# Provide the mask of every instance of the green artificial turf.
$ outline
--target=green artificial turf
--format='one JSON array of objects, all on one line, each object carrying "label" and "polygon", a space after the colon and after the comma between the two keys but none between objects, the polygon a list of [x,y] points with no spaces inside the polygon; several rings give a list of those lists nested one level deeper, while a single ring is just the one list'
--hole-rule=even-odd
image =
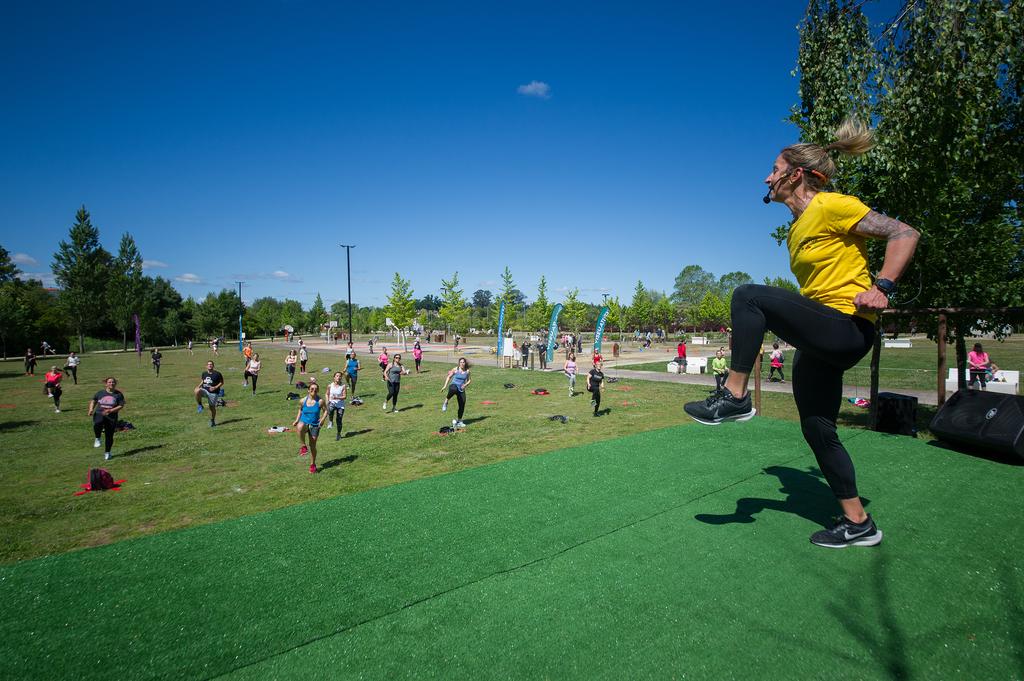
[{"label": "green artificial turf", "polygon": [[[840,431],[857,461],[861,491],[887,539],[876,549],[827,550],[806,541],[835,508],[795,423],[764,418],[717,428],[688,425],[659,429],[202,526],[0,567],[0,648],[8,672],[20,678],[371,678],[951,678],[982,679],[1015,678],[1024,673],[1024,570],[1020,564],[1019,495],[1024,467],[967,456],[910,439],[850,429]],[[94,503],[119,503],[118,495],[109,492]]]}]

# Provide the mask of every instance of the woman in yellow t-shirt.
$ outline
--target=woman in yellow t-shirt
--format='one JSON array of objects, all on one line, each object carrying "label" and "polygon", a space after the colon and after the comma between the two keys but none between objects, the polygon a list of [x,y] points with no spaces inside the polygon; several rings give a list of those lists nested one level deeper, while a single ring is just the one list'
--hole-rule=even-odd
[{"label": "woman in yellow t-shirt", "polygon": [[[823,191],[837,170],[829,152],[859,155],[873,147],[872,132],[858,122],[847,120],[836,130],[836,141],[826,147],[805,143],[788,146],[779,154],[765,182],[769,188],[765,201],[783,203],[793,214],[788,241],[791,268],[799,283],[800,293],[759,285],[739,286],[733,294],[731,306],[733,341],[732,365],[724,390],[701,402],[688,403],[684,410],[698,422],[713,425],[726,421],[746,421],[754,416],[747,385],[765,333],[768,329],[797,349],[791,379],[803,433],[844,513],[833,528],[812,534],[811,542],[828,547],[877,545],[883,536],[860,502],[853,464],[835,429],[842,396],[842,373],[856,364],[873,345],[877,312],[888,307],[888,298],[914,253],[919,235],[912,227],[871,210],[857,198]],[[867,260],[866,238],[887,239],[885,257],[879,276],[872,282]]]}]

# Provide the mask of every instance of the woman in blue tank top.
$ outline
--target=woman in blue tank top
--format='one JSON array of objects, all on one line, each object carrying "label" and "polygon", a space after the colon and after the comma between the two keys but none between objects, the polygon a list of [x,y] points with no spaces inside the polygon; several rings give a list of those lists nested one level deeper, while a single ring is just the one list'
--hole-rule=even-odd
[{"label": "woman in blue tank top", "polygon": [[458,402],[458,418],[452,421],[453,427],[460,428],[466,428],[463,419],[466,399],[465,390],[471,381],[470,377],[469,364],[465,357],[461,357],[458,361],[458,365],[448,372],[442,392],[447,389],[447,395],[442,404],[442,412],[446,412],[449,399],[455,396]]},{"label": "woman in blue tank top", "polygon": [[[304,456],[308,451],[311,455],[310,473],[317,473],[316,461],[317,451],[317,441],[321,427],[327,416],[327,407],[324,400],[319,394],[319,386],[314,382],[308,386],[308,394],[300,401],[299,410],[292,426],[297,427],[300,441],[300,448],[299,455]],[[308,449],[306,443],[306,435],[308,431],[310,443]]]},{"label": "woman in blue tank top", "polygon": [[346,381],[349,385],[351,393],[350,399],[354,400],[356,395],[356,386],[360,364],[356,356],[356,353],[353,349],[346,363],[346,370],[345,375]]}]

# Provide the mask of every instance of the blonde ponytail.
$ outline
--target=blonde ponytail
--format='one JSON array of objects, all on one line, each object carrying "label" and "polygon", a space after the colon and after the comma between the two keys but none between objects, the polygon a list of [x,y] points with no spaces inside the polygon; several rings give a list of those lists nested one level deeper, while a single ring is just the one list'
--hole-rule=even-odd
[{"label": "blonde ponytail", "polygon": [[862,122],[853,118],[846,118],[835,131],[835,141],[824,147],[810,143],[803,143],[791,145],[782,150],[781,154],[791,167],[805,169],[804,181],[810,189],[821,192],[836,173],[836,166],[829,154],[830,151],[851,155],[860,155],[871,149],[874,145],[873,132]]}]

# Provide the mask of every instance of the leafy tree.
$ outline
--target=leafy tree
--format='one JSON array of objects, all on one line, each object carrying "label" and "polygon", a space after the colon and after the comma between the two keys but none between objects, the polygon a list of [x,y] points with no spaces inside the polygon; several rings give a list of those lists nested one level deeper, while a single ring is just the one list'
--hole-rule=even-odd
[{"label": "leafy tree", "polygon": [[250,326],[255,329],[257,333],[261,332],[267,334],[278,331],[282,325],[280,320],[282,311],[282,303],[273,297],[262,297],[257,299],[249,306],[246,317]]},{"label": "leafy tree", "polygon": [[466,327],[467,317],[467,304],[462,290],[459,286],[458,272],[455,272],[449,280],[441,280],[441,296],[442,304],[439,311],[439,316],[449,329],[455,333],[464,332]]},{"label": "leafy tree", "polygon": [[183,304],[181,295],[173,287],[170,281],[161,277],[142,277],[142,284],[140,322],[142,334],[148,343],[156,344],[177,343],[179,338],[184,338],[190,327],[192,310],[186,308]]},{"label": "leafy tree", "polygon": [[566,297],[563,303],[563,309],[560,317],[568,328],[572,329],[575,334],[578,334],[586,322],[587,307],[586,304],[579,300],[579,288],[573,288],[567,292]]},{"label": "leafy tree", "polygon": [[399,330],[404,348],[405,342],[405,331],[413,321],[415,313],[414,299],[410,281],[403,279],[397,271],[392,282],[392,290],[384,310],[385,315],[391,319],[393,323]]},{"label": "leafy tree", "polygon": [[672,297],[674,303],[683,308],[695,306],[701,301],[706,293],[715,289],[716,283],[713,275],[698,265],[687,265],[675,279]]},{"label": "leafy tree", "polygon": [[717,295],[723,300],[727,300],[731,299],[732,293],[738,286],[754,283],[752,277],[745,272],[739,271],[735,271],[723,275],[719,278],[717,286]]},{"label": "leafy tree", "polygon": [[0,245],[0,283],[14,281],[19,273],[19,271],[15,263],[11,260],[9,252]]},{"label": "leafy tree", "polygon": [[327,312],[321,296],[318,292],[315,299],[308,313],[307,318],[308,330],[312,333],[319,333],[321,325],[325,323],[327,319]]},{"label": "leafy tree", "polygon": [[491,307],[493,296],[492,292],[488,290],[479,289],[474,292],[472,299],[472,305],[474,308],[485,309]]},{"label": "leafy tree", "polygon": [[642,281],[638,281],[635,289],[633,298],[630,306],[629,323],[637,328],[642,330],[648,327],[651,322],[652,304],[648,293],[645,289]]},{"label": "leafy tree", "polygon": [[111,255],[99,245],[99,231],[92,224],[89,214],[84,205],[77,211],[75,224],[70,228],[68,241],[61,241],[52,265],[52,270],[58,285],[61,289],[60,304],[78,336],[79,352],[84,352],[84,334],[95,327],[105,317],[107,300],[106,287],[110,270]]},{"label": "leafy tree", "polygon": [[780,288],[799,293],[799,288],[796,283],[789,279],[784,277],[773,277],[775,278],[765,277],[763,283],[765,285]]},{"label": "leafy tree", "polygon": [[527,326],[532,330],[538,330],[547,328],[550,317],[552,307],[547,298],[547,290],[548,286],[544,275],[542,275],[538,287],[538,294],[536,300],[532,303],[527,311]]},{"label": "leafy tree", "polygon": [[674,324],[676,313],[675,309],[667,297],[661,296],[659,300],[654,304],[651,313],[651,317],[653,324],[657,327],[665,329],[666,333]]},{"label": "leafy tree", "polygon": [[617,329],[620,333],[623,332],[628,324],[628,318],[629,310],[621,305],[620,299],[616,296],[607,299],[606,303],[609,308],[609,314],[606,323],[606,327]]},{"label": "leafy tree", "polygon": [[423,298],[415,302],[415,309],[419,310],[436,311],[440,310],[443,301],[440,297],[428,294]]},{"label": "leafy tree", "polygon": [[292,299],[285,299],[281,304],[279,322],[282,329],[286,326],[290,326],[294,329],[300,329],[305,328],[306,322],[306,315],[300,302]]},{"label": "leafy tree", "polygon": [[142,316],[142,301],[145,288],[142,269],[142,256],[133,237],[127,232],[122,235],[117,256],[112,261],[107,289],[108,309],[111,318],[123,335],[123,349],[127,351],[129,334],[134,332],[133,313]]},{"label": "leafy tree", "polygon": [[719,327],[729,322],[730,312],[728,305],[714,293],[709,290],[699,304],[693,308],[690,317],[691,322],[697,327],[708,328]]},{"label": "leafy tree", "polygon": [[494,301],[494,315],[496,320],[499,315],[501,303],[505,302],[506,307],[505,312],[505,320],[513,320],[517,314],[517,302],[521,302],[523,296],[516,287],[509,268],[506,266],[502,273],[502,285],[501,290]]}]

